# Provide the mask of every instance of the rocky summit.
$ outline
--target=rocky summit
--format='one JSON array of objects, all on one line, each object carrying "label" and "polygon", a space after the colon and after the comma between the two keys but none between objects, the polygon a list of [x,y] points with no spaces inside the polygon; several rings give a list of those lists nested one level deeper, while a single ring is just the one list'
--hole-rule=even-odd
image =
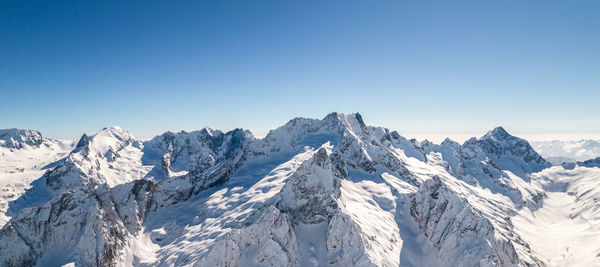
[{"label": "rocky summit", "polygon": [[595,266],[600,264],[600,171],[598,159],[554,166],[537,152],[526,140],[513,136],[500,126],[478,138],[472,138],[461,144],[448,139],[440,144],[405,138],[395,131],[366,125],[360,114],[331,113],[322,119],[295,118],[258,139],[247,130],[237,129],[227,132],[207,128],[191,132],[167,132],[144,142],[119,127],[109,127],[74,140],[52,140],[35,131],[14,129],[0,130],[0,266],[391,266]]}]

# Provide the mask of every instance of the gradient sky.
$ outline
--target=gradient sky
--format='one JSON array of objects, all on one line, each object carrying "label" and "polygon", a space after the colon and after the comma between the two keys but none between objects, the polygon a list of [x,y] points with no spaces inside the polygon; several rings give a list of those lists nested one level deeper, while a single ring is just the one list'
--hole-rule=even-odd
[{"label": "gradient sky", "polygon": [[14,127],[40,130],[47,137],[72,138],[116,124],[143,139],[168,130],[193,130],[207,126],[225,130],[242,127],[261,135],[297,116],[321,118],[331,111],[360,112],[368,124],[388,127],[404,133],[481,133],[499,124],[516,133],[572,133],[574,138],[600,132],[600,1],[258,1],[113,1],[1,1],[0,6],[0,128]]}]

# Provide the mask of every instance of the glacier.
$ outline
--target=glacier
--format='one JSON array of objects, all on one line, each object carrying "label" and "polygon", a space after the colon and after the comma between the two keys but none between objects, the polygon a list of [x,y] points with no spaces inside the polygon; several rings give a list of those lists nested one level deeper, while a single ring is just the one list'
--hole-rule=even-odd
[{"label": "glacier", "polygon": [[148,140],[140,140],[119,127],[108,127],[89,135],[83,134],[79,140],[55,140],[43,137],[38,131],[12,129],[0,130],[0,266],[380,266],[592,266],[600,264],[600,204],[600,159],[552,165],[525,140],[514,136],[499,126],[478,138],[472,138],[461,144],[448,139],[439,144],[405,138],[395,131],[366,125],[360,114],[331,113],[322,119],[295,118],[261,138],[255,138],[249,130],[237,129],[226,132],[207,128],[191,132],[167,132]]}]

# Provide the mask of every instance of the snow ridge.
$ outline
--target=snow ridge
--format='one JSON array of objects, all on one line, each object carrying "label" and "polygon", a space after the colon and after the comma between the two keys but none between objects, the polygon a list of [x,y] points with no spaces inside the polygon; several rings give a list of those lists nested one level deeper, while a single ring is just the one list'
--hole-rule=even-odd
[{"label": "snow ridge", "polygon": [[36,147],[42,144],[44,140],[40,132],[31,130],[26,130],[13,128],[11,129],[0,129],[0,147],[3,147],[17,149],[21,149],[27,146],[32,146]]},{"label": "snow ridge", "polygon": [[[53,266],[73,263],[88,266],[505,266],[544,266],[558,263],[527,226],[528,213],[547,212],[544,204],[555,191],[572,192],[576,202],[585,207],[574,211],[579,221],[600,221],[594,188],[595,181],[587,176],[599,168],[595,161],[553,167],[524,140],[513,136],[499,126],[480,138],[472,138],[461,145],[448,139],[438,145],[425,141],[409,140],[386,128],[366,126],[360,114],[331,113],[321,119],[296,118],[269,133],[265,138],[255,139],[250,132],[238,129],[226,133],[208,128],[192,132],[166,133],[144,142],[118,127],[109,127],[64,146],[48,141],[48,147],[66,147],[53,150],[50,165],[29,179],[30,187],[7,201],[7,208],[1,211],[7,222],[0,230],[0,266]],[[11,147],[0,148],[12,158],[23,151],[41,151],[45,145],[30,145],[26,139],[11,137]],[[598,257],[582,260],[594,251],[577,250],[569,263],[598,264]],[[14,145],[17,139],[25,145],[18,148]],[[568,180],[568,176],[581,177],[576,180]]]}]

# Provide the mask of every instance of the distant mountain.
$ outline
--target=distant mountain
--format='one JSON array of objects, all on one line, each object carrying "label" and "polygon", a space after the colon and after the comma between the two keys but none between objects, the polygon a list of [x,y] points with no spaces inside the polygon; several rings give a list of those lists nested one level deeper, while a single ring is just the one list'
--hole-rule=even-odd
[{"label": "distant mountain", "polygon": [[600,167],[600,157],[597,158],[588,160],[581,162],[577,162],[577,164],[581,166],[592,167]]},{"label": "distant mountain", "polygon": [[595,158],[600,156],[600,141],[596,140],[563,141],[556,140],[552,141],[535,141],[530,143],[539,154],[556,164],[560,164],[562,162],[571,162],[582,161]]},{"label": "distant mountain", "polygon": [[545,159],[549,162],[554,165],[559,165],[565,163],[573,163],[577,161],[576,159],[567,157],[546,157]]},{"label": "distant mountain", "polygon": [[14,129],[0,129],[0,147],[19,149],[23,148],[26,146],[39,146],[43,141],[42,135],[37,131],[29,130],[25,130],[13,128]]},{"label": "distant mountain", "polygon": [[9,219],[6,214],[9,208],[9,202],[17,200],[31,185],[29,184],[43,175],[45,171],[52,168],[57,160],[64,158],[73,148],[74,140],[54,140],[45,138],[37,131],[17,129],[0,129],[0,227],[4,225]]},{"label": "distant mountain", "polygon": [[[502,266],[595,265],[600,263],[599,231],[585,226],[600,222],[596,188],[600,188],[599,169],[591,165],[552,166],[524,140],[513,136],[499,126],[480,138],[471,138],[462,145],[449,139],[439,144],[409,140],[386,128],[367,126],[360,114],[331,113],[322,119],[295,118],[260,139],[241,129],[224,132],[207,128],[192,132],[168,132],[147,141],[141,141],[119,127],[109,127],[71,142],[44,139],[38,144],[17,137],[22,146],[1,147],[0,182],[3,188],[18,188],[1,198],[3,225],[0,231],[0,266],[60,266],[66,264],[81,266]],[[551,215],[555,213],[570,230],[585,229],[589,238],[582,247],[570,242],[568,234],[550,237],[557,251],[548,253],[548,232],[532,229],[531,217],[540,218],[535,227],[555,230]],[[573,209],[580,203],[587,209],[565,217],[563,208],[554,203],[567,203]],[[24,169],[23,175],[10,174],[16,167]]]}]

